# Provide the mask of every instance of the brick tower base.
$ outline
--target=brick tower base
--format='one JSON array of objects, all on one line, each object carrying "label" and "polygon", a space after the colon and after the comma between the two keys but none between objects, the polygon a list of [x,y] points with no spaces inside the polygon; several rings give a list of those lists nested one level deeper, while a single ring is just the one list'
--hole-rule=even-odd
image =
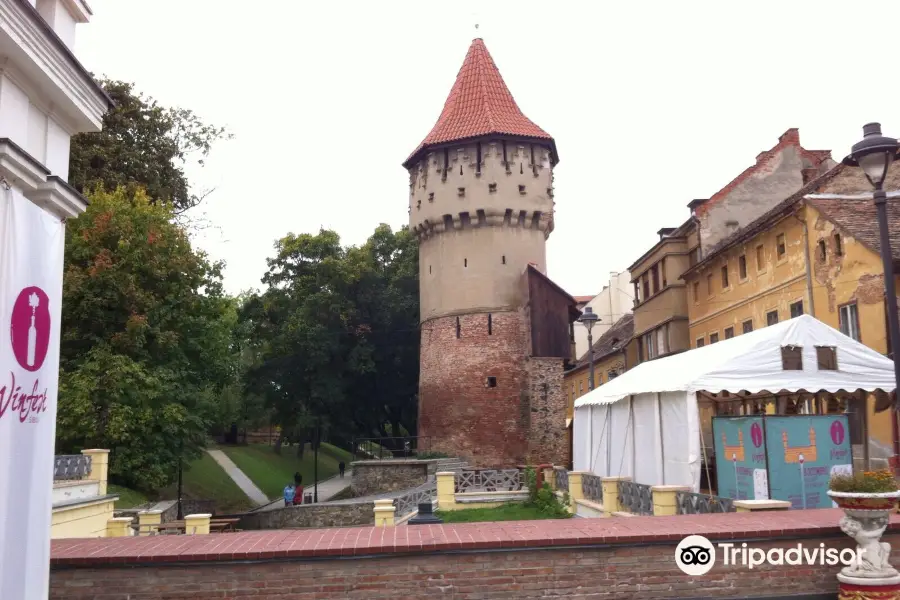
[{"label": "brick tower base", "polygon": [[473,467],[511,467],[516,465],[546,463],[563,464],[567,455],[565,421],[565,396],[562,386],[564,361],[557,359],[529,358],[529,333],[527,317],[520,310],[441,317],[422,323],[419,395],[419,435],[431,439],[423,441],[433,450],[468,459]]}]

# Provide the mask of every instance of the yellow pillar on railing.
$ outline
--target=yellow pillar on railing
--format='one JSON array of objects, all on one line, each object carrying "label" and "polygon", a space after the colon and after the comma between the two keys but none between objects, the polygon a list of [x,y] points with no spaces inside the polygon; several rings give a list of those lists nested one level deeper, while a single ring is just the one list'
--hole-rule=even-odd
[{"label": "yellow pillar on railing", "polygon": [[455,478],[456,474],[453,472],[440,472],[436,473],[437,487],[438,510],[453,510],[456,508],[455,493]]},{"label": "yellow pillar on railing", "polygon": [[553,468],[544,468],[543,471],[543,481],[549,484],[550,488],[555,491],[556,489],[555,473]]},{"label": "yellow pillar on railing", "polygon": [[185,516],[185,533],[189,535],[201,535],[210,533],[210,526],[211,514],[205,513],[207,514],[194,514]]},{"label": "yellow pillar on railing", "polygon": [[99,482],[99,486],[98,495],[102,496],[107,494],[108,474],[108,466],[109,450],[105,449],[90,449],[81,451],[82,455],[91,457],[91,472],[86,479]]},{"label": "yellow pillar on railing", "polygon": [[658,516],[677,515],[677,492],[691,491],[690,486],[664,485],[651,486],[653,510],[653,515]]},{"label": "yellow pillar on railing", "polygon": [[393,499],[382,499],[374,501],[374,510],[375,526],[378,527],[394,526],[395,522],[394,520],[395,510]]},{"label": "yellow pillar on railing", "polygon": [[574,514],[576,511],[576,500],[584,499],[583,486],[583,476],[590,473],[576,471],[568,472],[568,492],[570,500],[569,511]]},{"label": "yellow pillar on railing", "polygon": [[602,477],[603,501],[604,510],[607,514],[611,515],[616,512],[621,512],[624,510],[618,499],[619,495],[619,482],[626,481],[631,481],[631,477]]},{"label": "yellow pillar on railing", "polygon": [[116,518],[112,518],[107,521],[106,532],[106,537],[125,537],[133,535],[133,530],[130,528],[133,520],[131,517],[118,517]]},{"label": "yellow pillar on railing", "polygon": [[147,511],[143,511],[138,514],[139,524],[139,535],[155,535],[158,531],[158,527],[161,523],[162,510],[151,510]]}]

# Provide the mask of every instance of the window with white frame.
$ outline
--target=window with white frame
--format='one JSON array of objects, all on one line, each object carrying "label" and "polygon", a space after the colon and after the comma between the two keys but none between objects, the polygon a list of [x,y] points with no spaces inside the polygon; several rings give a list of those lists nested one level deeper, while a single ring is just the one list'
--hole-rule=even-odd
[{"label": "window with white frame", "polygon": [[839,308],[839,323],[841,332],[855,340],[860,342],[860,332],[858,316],[858,311],[856,303],[853,303],[844,305]]}]

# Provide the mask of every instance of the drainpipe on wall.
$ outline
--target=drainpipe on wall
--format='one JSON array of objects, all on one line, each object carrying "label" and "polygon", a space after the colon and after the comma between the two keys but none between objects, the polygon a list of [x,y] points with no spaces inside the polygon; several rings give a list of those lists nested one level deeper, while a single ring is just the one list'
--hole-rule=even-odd
[{"label": "drainpipe on wall", "polygon": [[804,254],[808,302],[809,310],[809,314],[815,318],[811,264],[809,246],[809,240],[807,223],[796,215],[796,212],[790,215],[799,222],[803,229]]}]

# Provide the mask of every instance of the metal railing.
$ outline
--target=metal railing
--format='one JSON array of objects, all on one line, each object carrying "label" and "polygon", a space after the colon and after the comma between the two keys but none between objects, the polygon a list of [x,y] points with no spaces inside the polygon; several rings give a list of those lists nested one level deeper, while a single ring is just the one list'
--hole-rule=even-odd
[{"label": "metal railing", "polygon": [[732,499],[704,494],[678,491],[676,495],[677,514],[700,514],[721,513],[736,512]]},{"label": "metal railing", "polygon": [[569,491],[568,478],[568,472],[565,468],[561,467],[554,467],[553,471],[555,488],[560,491],[567,492]]},{"label": "metal railing", "polygon": [[455,493],[467,492],[520,491],[526,488],[524,471],[520,469],[505,469],[501,470],[489,469],[465,469],[457,473],[455,480]]},{"label": "metal railing", "polygon": [[433,502],[437,495],[436,486],[436,482],[429,482],[394,499],[395,507],[395,518],[399,518],[417,510],[420,503]]},{"label": "metal railing", "polygon": [[407,436],[400,437],[354,438],[352,444],[353,460],[402,458],[415,457],[420,454],[430,452],[432,436]]},{"label": "metal railing", "polygon": [[629,481],[620,481],[618,484],[618,500],[627,512],[640,515],[652,515],[653,511],[652,490],[650,485],[636,483]]},{"label": "metal railing", "polygon": [[92,464],[92,459],[90,456],[78,454],[80,455],[58,455],[54,457],[54,481],[69,480],[77,480],[82,479],[91,474]]},{"label": "metal railing", "polygon": [[585,498],[594,502],[602,503],[603,499],[602,479],[600,476],[589,474],[584,474],[582,477],[582,486],[583,494]]}]

